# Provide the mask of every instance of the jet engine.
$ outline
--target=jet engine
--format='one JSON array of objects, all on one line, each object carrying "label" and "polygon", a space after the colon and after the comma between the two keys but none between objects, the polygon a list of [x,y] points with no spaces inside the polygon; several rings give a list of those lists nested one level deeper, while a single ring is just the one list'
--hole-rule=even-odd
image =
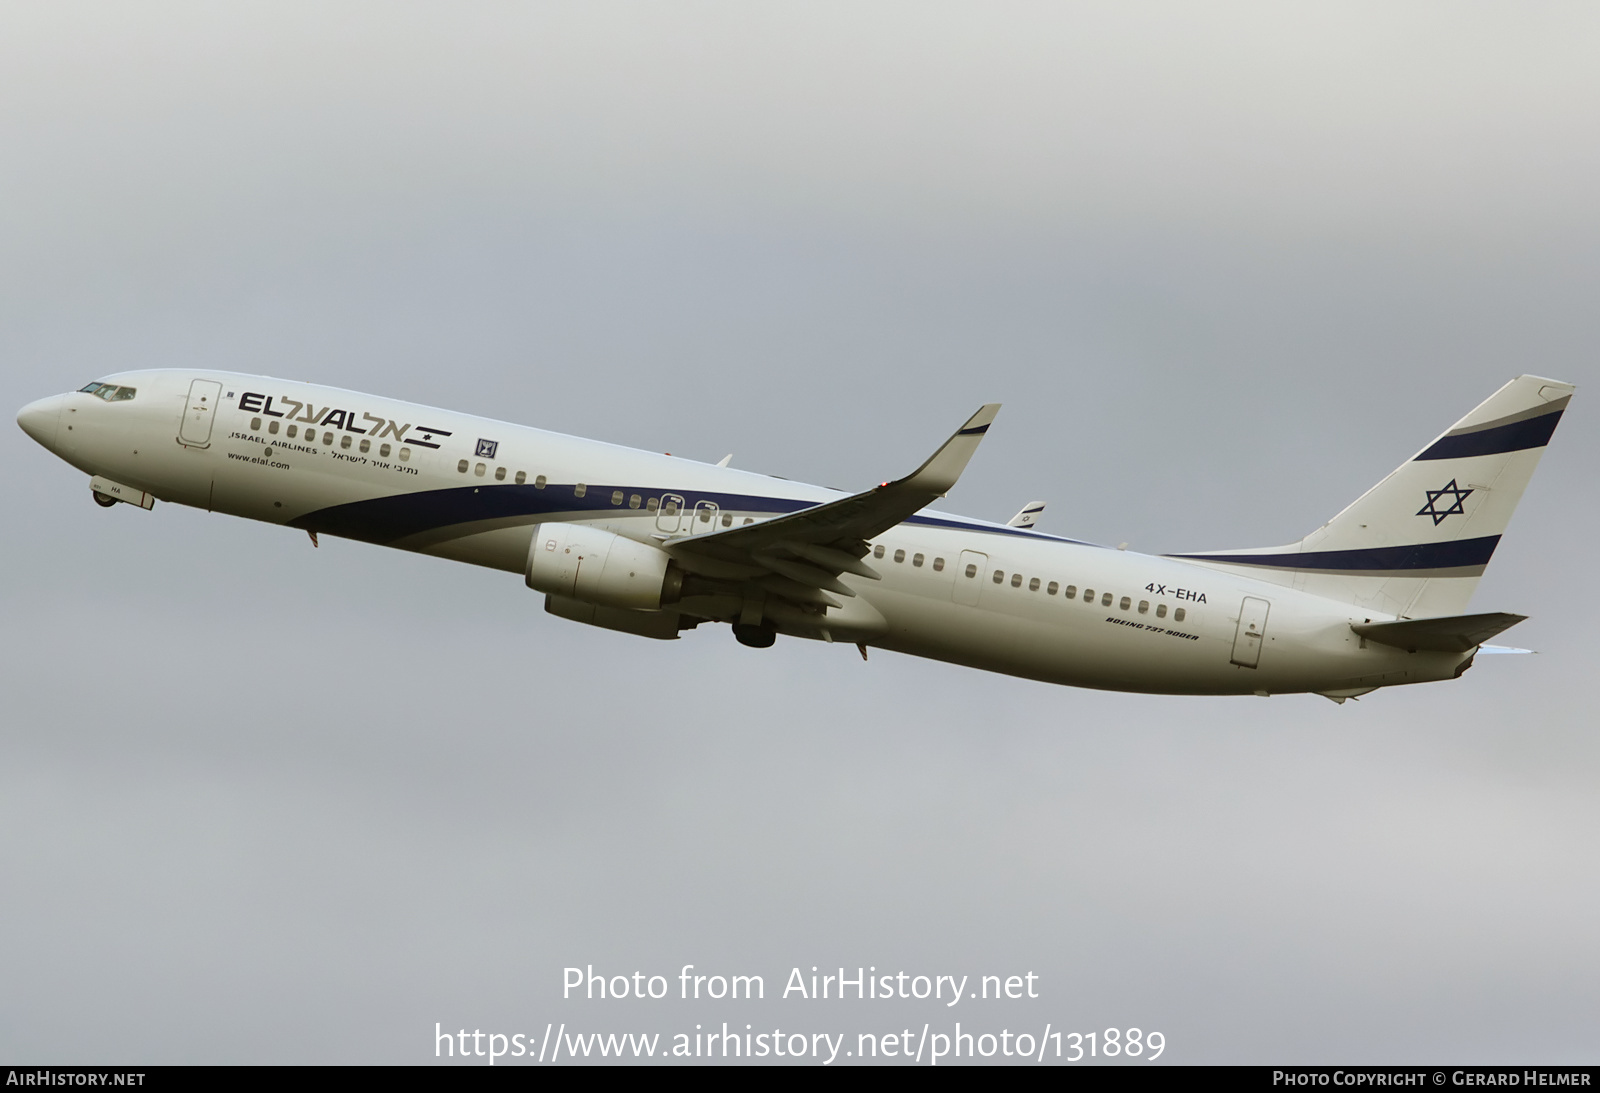
[{"label": "jet engine", "polygon": [[607,607],[654,611],[681,598],[683,572],[658,548],[589,525],[551,522],[535,525],[525,572],[528,587],[562,598]]}]

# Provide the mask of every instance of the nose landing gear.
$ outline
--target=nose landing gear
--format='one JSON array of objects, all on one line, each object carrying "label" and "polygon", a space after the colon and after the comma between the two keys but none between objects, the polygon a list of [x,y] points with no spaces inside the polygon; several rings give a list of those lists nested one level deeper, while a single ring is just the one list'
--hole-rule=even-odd
[{"label": "nose landing gear", "polygon": [[152,508],[155,502],[154,496],[150,494],[97,475],[90,480],[91,495],[98,506],[109,508],[119,502],[123,502],[148,510]]}]

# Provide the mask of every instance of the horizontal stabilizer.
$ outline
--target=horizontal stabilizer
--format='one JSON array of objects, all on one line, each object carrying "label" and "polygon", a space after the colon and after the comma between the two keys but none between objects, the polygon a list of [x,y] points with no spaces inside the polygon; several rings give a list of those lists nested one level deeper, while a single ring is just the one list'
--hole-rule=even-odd
[{"label": "horizontal stabilizer", "polygon": [[1524,620],[1526,616],[1508,613],[1486,613],[1378,623],[1352,624],[1352,630],[1366,639],[1415,652],[1420,650],[1454,652],[1465,652]]}]

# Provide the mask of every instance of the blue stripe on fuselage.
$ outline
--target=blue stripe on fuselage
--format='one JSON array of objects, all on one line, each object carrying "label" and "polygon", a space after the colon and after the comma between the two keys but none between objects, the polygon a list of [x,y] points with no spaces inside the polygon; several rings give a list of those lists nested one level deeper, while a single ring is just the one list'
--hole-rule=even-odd
[{"label": "blue stripe on fuselage", "polygon": [[[645,516],[654,514],[613,504],[611,498],[616,491],[656,498],[667,494],[684,497],[684,518],[690,517],[696,504],[705,500],[726,511],[781,516],[827,503],[764,496],[652,489],[589,484],[583,497],[576,496],[573,486],[551,483],[542,488],[532,485],[480,485],[416,491],[343,504],[307,513],[289,522],[290,526],[355,540],[384,544],[453,526],[498,519],[581,513]],[[909,524],[1074,543],[1078,541],[1034,531],[937,516],[914,515],[904,522]]]}]

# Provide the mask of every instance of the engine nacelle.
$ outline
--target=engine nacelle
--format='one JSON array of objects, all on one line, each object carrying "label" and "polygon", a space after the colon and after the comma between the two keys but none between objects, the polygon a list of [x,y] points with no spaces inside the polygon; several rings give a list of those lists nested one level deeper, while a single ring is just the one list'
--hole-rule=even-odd
[{"label": "engine nacelle", "polygon": [[528,587],[563,598],[602,606],[637,610],[656,610],[679,599],[683,574],[660,549],[589,525],[551,522],[535,525],[525,572]]}]

